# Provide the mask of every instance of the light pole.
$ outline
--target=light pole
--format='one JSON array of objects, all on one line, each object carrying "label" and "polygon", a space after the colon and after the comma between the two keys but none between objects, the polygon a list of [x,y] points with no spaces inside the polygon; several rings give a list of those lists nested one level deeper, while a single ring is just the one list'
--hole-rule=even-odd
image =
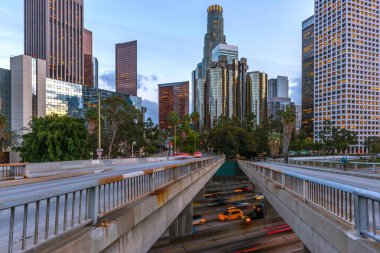
[{"label": "light pole", "polygon": [[100,93],[98,89],[98,147],[97,151],[98,159],[100,160],[102,156],[103,150],[101,147],[101,102]]}]

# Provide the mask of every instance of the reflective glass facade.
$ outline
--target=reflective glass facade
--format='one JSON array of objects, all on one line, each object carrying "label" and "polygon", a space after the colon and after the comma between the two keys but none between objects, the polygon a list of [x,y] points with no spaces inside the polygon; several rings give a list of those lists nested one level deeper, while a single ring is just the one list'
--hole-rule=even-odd
[{"label": "reflective glass facade", "polygon": [[302,91],[302,127],[306,134],[308,138],[313,139],[314,137],[313,133],[314,133],[313,125],[314,117],[314,15],[303,22],[302,27]]},{"label": "reflective glass facade", "polygon": [[11,72],[10,70],[2,69],[0,67],[0,112],[1,114],[6,116],[8,122],[8,126],[10,127],[11,121]]},{"label": "reflective glass facade", "polygon": [[71,83],[61,81],[47,78],[46,81],[46,115],[56,114],[61,115],[69,115],[73,117],[83,117],[83,112],[82,85]]},{"label": "reflective glass facade", "polygon": [[116,45],[116,92],[121,93],[137,96],[137,41],[133,41],[129,42],[117,44]]},{"label": "reflective glass facade", "polygon": [[256,124],[259,125],[264,123],[267,119],[267,99],[268,93],[267,88],[268,78],[266,73],[262,72],[254,71],[256,72],[251,72],[247,73],[247,82],[248,90],[251,90],[251,105],[249,105],[251,112],[255,115],[256,119]]}]

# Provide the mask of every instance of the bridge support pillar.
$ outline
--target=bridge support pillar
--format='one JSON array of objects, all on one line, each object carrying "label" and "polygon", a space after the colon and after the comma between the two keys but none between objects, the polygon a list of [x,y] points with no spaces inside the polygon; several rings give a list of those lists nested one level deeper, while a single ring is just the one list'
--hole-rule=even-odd
[{"label": "bridge support pillar", "polygon": [[199,200],[204,198],[205,192],[205,187],[203,187],[194,198],[194,200]]},{"label": "bridge support pillar", "polygon": [[268,199],[264,199],[264,218],[274,218],[279,217],[279,215],[275,209],[273,207],[267,200]]},{"label": "bridge support pillar", "polygon": [[192,202],[190,202],[181,213],[175,220],[171,225],[169,228],[169,239],[173,239],[191,234],[192,234],[192,229],[193,215],[193,211]]}]

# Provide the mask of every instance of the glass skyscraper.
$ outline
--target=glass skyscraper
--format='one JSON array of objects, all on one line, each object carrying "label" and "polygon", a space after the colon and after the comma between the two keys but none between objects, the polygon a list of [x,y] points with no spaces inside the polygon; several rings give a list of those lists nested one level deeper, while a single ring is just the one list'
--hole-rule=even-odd
[{"label": "glass skyscraper", "polygon": [[11,71],[9,70],[4,69],[0,68],[0,114],[4,115],[7,119],[8,127],[10,127],[11,123]]},{"label": "glass skyscraper", "polygon": [[207,11],[208,12],[207,25],[207,32],[204,39],[204,51],[202,77],[204,78],[206,74],[207,70],[210,66],[212,59],[212,51],[219,43],[226,44],[226,38],[224,34],[224,29],[223,8],[218,5],[210,5]]},{"label": "glass skyscraper", "polygon": [[313,133],[314,131],[313,127],[314,113],[314,15],[306,20],[302,24],[302,127],[306,134],[308,138],[313,139],[314,137]]},{"label": "glass skyscraper", "polygon": [[130,95],[137,96],[137,41],[132,41],[124,43],[116,44],[116,92]]},{"label": "glass skyscraper", "polygon": [[267,119],[267,99],[268,93],[267,89],[268,77],[266,73],[257,71],[247,73],[247,84],[248,90],[251,95],[250,104],[248,104],[248,107],[255,116],[257,125],[263,124]]}]

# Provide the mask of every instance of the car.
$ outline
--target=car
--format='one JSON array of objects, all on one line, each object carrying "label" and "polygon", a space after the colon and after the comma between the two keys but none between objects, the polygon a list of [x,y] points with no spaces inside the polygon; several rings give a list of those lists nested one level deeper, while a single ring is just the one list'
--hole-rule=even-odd
[{"label": "car", "polygon": [[236,207],[241,208],[246,207],[250,205],[249,203],[245,202],[237,201],[239,202],[235,202],[234,205]]},{"label": "car", "polygon": [[244,216],[243,219],[244,223],[249,224],[251,223],[252,219],[248,216]]},{"label": "car", "polygon": [[222,206],[226,205],[226,201],[222,199],[216,199],[214,202],[209,204],[211,206]]},{"label": "car", "polygon": [[203,154],[199,151],[195,151],[193,155],[195,158],[202,158],[203,156]]},{"label": "car", "polygon": [[194,227],[196,225],[202,225],[206,223],[206,219],[205,219],[200,215],[193,215],[193,223]]},{"label": "car", "polygon": [[255,206],[254,207],[252,211],[248,213],[248,215],[251,219],[252,220],[260,219],[264,217],[264,204],[261,203]]},{"label": "car", "polygon": [[244,214],[243,213],[240,209],[236,208],[229,208],[224,212],[219,214],[218,216],[218,220],[221,221],[227,221],[231,220],[242,219],[244,218]]},{"label": "car", "polygon": [[263,200],[264,198],[264,196],[262,195],[255,195],[254,198],[256,200]]}]

